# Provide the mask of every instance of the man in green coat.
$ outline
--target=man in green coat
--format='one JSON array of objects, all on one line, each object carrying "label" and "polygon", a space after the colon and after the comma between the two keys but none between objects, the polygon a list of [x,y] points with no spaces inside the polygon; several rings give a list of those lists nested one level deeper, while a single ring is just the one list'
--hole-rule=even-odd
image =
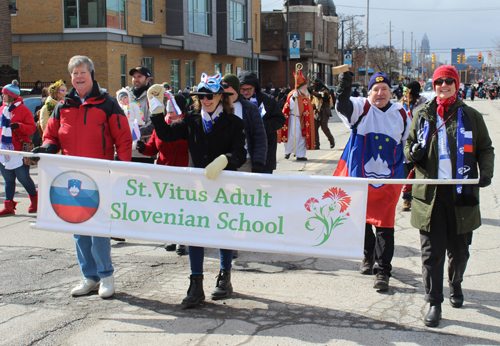
[{"label": "man in green coat", "polygon": [[481,225],[479,202],[479,187],[485,187],[489,185],[493,176],[494,150],[485,122],[481,114],[456,97],[459,83],[458,71],[452,66],[444,65],[435,70],[433,84],[437,96],[415,115],[412,122],[404,152],[407,159],[416,163],[415,179],[479,179],[479,185],[464,184],[460,185],[437,185],[419,184],[413,185],[412,196],[411,224],[420,230],[423,279],[426,301],[430,303],[430,309],[424,320],[425,324],[432,327],[438,326],[441,316],[441,304],[443,300],[443,287],[444,263],[448,252],[448,281],[450,289],[450,304],[457,309],[463,305],[463,296],[461,284],[469,256],[469,248],[472,238],[472,231]]}]

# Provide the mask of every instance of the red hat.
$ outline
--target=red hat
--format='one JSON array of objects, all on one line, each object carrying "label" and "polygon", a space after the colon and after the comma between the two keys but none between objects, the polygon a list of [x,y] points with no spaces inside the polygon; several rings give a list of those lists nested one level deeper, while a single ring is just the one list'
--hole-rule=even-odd
[{"label": "red hat", "polygon": [[295,89],[298,89],[307,83],[307,82],[302,72],[302,71],[299,70],[297,75],[294,73],[293,72],[294,76],[296,82]]},{"label": "red hat", "polygon": [[434,82],[438,79],[443,78],[453,78],[455,81],[455,86],[457,91],[458,91],[459,85],[459,76],[458,72],[455,67],[454,67],[450,65],[442,65],[436,69],[433,75],[433,88],[435,91],[435,86]]}]

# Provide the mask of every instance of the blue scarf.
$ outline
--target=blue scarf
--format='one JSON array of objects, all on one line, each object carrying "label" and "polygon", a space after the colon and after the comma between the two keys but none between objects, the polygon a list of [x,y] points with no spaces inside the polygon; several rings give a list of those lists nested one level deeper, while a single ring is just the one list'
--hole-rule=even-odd
[{"label": "blue scarf", "polygon": [[[457,157],[456,164],[457,170],[455,179],[472,179],[473,151],[473,139],[472,126],[468,117],[461,106],[457,111],[457,144]],[[462,206],[474,206],[479,203],[477,199],[473,194],[473,186],[469,184],[464,185],[460,184],[456,184],[457,198],[456,204]],[[418,134],[418,140],[425,149],[427,145],[429,134],[429,123],[426,119],[420,118]]]},{"label": "blue scarf", "polygon": [[203,121],[205,126],[207,134],[211,130],[213,126],[223,112],[223,108],[221,104],[219,104],[215,111],[214,110],[213,115],[211,115],[202,108],[201,112]]}]

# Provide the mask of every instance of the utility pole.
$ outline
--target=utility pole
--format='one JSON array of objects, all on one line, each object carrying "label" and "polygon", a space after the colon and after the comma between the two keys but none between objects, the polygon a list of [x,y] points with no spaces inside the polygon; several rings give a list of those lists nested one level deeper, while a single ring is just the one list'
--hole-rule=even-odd
[{"label": "utility pole", "polygon": [[368,55],[369,33],[369,0],[367,0],[367,20],[366,39],[366,44],[365,63],[365,77],[364,82],[366,88],[368,85],[368,72],[369,68],[368,63]]},{"label": "utility pole", "polygon": [[289,0],[287,0],[286,5],[287,3],[287,29],[286,27],[287,35],[287,39],[286,37],[287,42],[286,46],[287,48],[286,57],[286,87],[289,87],[289,68],[290,54],[289,50],[290,38],[289,23],[290,19],[289,14]]},{"label": "utility pole", "polygon": [[401,80],[404,81],[404,64],[405,66],[404,56],[405,52],[404,51],[404,29],[402,32],[402,48],[401,52],[402,56],[402,63],[401,76]]},{"label": "utility pole", "polygon": [[[411,58],[410,63],[409,65],[412,70],[413,68],[412,69],[413,65],[413,56],[414,58],[413,51],[413,32],[411,32],[411,37],[410,44],[411,42],[410,54]],[[409,81],[411,81],[411,75],[409,72]]]},{"label": "utility pole", "polygon": [[389,80],[392,80],[392,51],[391,34],[391,20],[389,23]]}]

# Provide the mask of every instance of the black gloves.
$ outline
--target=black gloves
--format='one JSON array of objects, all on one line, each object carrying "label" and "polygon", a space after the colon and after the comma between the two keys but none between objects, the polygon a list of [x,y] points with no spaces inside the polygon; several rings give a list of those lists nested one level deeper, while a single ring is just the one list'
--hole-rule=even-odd
[{"label": "black gloves", "polygon": [[479,187],[486,187],[490,185],[491,183],[491,178],[483,174],[481,174],[480,177],[478,184]]},{"label": "black gloves", "polygon": [[410,157],[411,157],[413,161],[418,162],[422,160],[424,156],[425,152],[425,148],[422,148],[421,144],[419,143],[414,143],[410,150]]},{"label": "black gloves", "polygon": [[139,152],[140,153],[144,152],[146,148],[145,143],[143,141],[139,140],[136,143],[136,148]]},{"label": "black gloves", "polygon": [[30,152],[35,153],[44,153],[55,154],[59,151],[58,147],[54,144],[50,143],[48,143],[38,147],[36,147]]},{"label": "black gloves", "polygon": [[264,165],[263,165],[259,163],[252,163],[252,172],[255,173],[262,173]]},{"label": "black gloves", "polygon": [[353,72],[349,71],[347,72],[346,72],[339,74],[338,81],[339,79],[339,88],[343,90],[348,89],[350,94],[351,83],[352,85],[352,80],[354,75]]},{"label": "black gloves", "polygon": [[10,123],[10,127],[12,130],[16,130],[19,129],[20,126],[19,123],[17,123],[13,122],[15,123]]}]

